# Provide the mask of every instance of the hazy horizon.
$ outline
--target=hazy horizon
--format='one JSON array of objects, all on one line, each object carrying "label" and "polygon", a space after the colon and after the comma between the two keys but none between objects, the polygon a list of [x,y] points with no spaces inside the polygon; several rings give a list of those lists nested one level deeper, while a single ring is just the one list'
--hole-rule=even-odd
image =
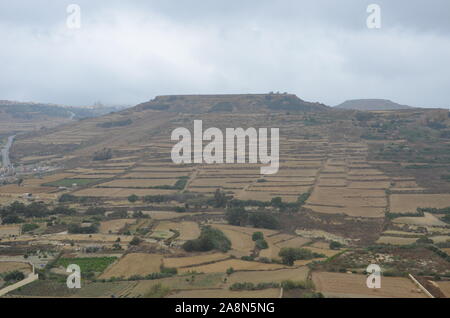
[{"label": "hazy horizon", "polygon": [[[369,1],[346,0],[341,2],[322,0],[313,2],[285,0],[276,2],[251,0],[238,3],[225,3],[217,1],[110,1],[101,3],[83,0],[75,2],[81,7],[81,29],[70,29],[66,27],[68,1],[37,0],[32,2],[21,0],[0,5],[0,33],[5,49],[0,52],[3,76],[0,80],[0,99],[61,104],[72,106],[90,105],[94,103],[135,105],[149,100],[158,95],[205,94],[266,93],[272,91],[289,92],[305,100],[334,106],[351,99],[388,99],[400,104],[418,107],[449,108],[450,33],[449,2],[442,0],[429,1]],[[382,29],[367,29],[367,7],[371,2],[381,6]]]}]

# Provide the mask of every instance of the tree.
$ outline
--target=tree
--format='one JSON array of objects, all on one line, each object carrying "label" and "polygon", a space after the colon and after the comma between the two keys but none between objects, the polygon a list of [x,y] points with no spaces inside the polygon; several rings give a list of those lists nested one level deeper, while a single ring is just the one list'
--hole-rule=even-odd
[{"label": "tree", "polygon": [[307,249],[303,248],[282,248],[279,253],[279,255],[282,259],[282,262],[287,265],[292,266],[296,260],[307,260],[320,257],[325,257],[325,255],[315,253]]},{"label": "tree", "polygon": [[264,234],[261,232],[254,232],[252,236],[252,240],[255,241],[264,239]]},{"label": "tree", "polygon": [[266,240],[262,239],[260,239],[255,242],[256,247],[261,250],[266,249],[268,248],[268,244]]},{"label": "tree", "polygon": [[139,245],[142,241],[139,237],[135,236],[130,242],[129,244],[135,246]]},{"label": "tree", "polygon": [[4,276],[4,280],[8,282],[19,281],[25,279],[25,275],[21,272],[17,270],[15,270],[13,271],[8,273]]},{"label": "tree", "polygon": [[217,208],[221,208],[226,206],[227,200],[226,194],[223,192],[218,188],[218,190],[217,188],[214,195],[215,207]]},{"label": "tree", "polygon": [[138,201],[139,197],[137,195],[133,194],[128,197],[128,201],[131,203],[136,203],[134,202]]},{"label": "tree", "polygon": [[334,250],[338,250],[338,249],[342,248],[343,245],[341,243],[334,241],[332,241],[329,245],[330,249]]},{"label": "tree", "polygon": [[96,161],[103,161],[108,160],[112,158],[112,150],[108,148],[104,148],[103,150],[98,151],[94,153],[93,160]]},{"label": "tree", "polygon": [[232,207],[227,209],[225,217],[229,224],[232,225],[238,226],[245,225],[246,222],[248,217],[248,212],[242,207]]}]

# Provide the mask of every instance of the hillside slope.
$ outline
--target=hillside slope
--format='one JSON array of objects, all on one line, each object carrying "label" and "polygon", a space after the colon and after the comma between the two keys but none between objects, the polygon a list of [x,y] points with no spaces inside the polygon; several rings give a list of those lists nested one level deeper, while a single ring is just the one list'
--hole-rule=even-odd
[{"label": "hillside slope", "polygon": [[309,112],[326,110],[330,108],[324,104],[307,102],[291,94],[243,94],[239,95],[185,95],[159,96],[149,102],[143,103],[137,106],[138,109],[149,110],[161,110],[173,112],[192,113],[219,112],[230,112],[251,113],[256,111],[261,112],[288,111],[305,111]]},{"label": "hillside slope", "polygon": [[414,107],[405,105],[401,105],[396,103],[389,100],[381,99],[357,99],[353,100],[348,100],[343,103],[339,105],[335,106],[335,108],[342,109],[354,110],[367,111],[374,111],[395,110],[410,109]]}]

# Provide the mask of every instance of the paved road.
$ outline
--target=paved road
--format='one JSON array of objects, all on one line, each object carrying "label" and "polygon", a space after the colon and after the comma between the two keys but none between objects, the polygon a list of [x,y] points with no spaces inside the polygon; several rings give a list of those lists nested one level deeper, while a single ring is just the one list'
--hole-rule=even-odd
[{"label": "paved road", "polygon": [[2,161],[2,166],[5,167],[9,167],[11,164],[9,156],[9,151],[13,143],[15,136],[9,136],[8,139],[7,144],[1,149]]}]

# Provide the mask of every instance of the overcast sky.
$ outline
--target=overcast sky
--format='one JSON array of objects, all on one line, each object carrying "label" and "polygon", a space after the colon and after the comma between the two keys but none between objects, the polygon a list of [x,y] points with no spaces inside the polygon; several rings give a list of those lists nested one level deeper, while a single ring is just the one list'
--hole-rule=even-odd
[{"label": "overcast sky", "polygon": [[[270,0],[161,0],[157,1],[71,0],[0,1],[0,99],[47,102],[71,105],[90,105],[97,101],[107,104],[135,104],[152,99],[156,95],[183,94],[291,92],[308,101],[319,101],[329,105],[336,105],[348,99],[365,98],[383,98],[414,106],[449,108],[450,104],[450,1],[446,0],[327,0]],[[382,29],[367,29],[367,6],[372,3],[381,5]],[[71,2],[81,6],[81,29],[69,29],[65,23],[69,14],[65,11]]]}]

